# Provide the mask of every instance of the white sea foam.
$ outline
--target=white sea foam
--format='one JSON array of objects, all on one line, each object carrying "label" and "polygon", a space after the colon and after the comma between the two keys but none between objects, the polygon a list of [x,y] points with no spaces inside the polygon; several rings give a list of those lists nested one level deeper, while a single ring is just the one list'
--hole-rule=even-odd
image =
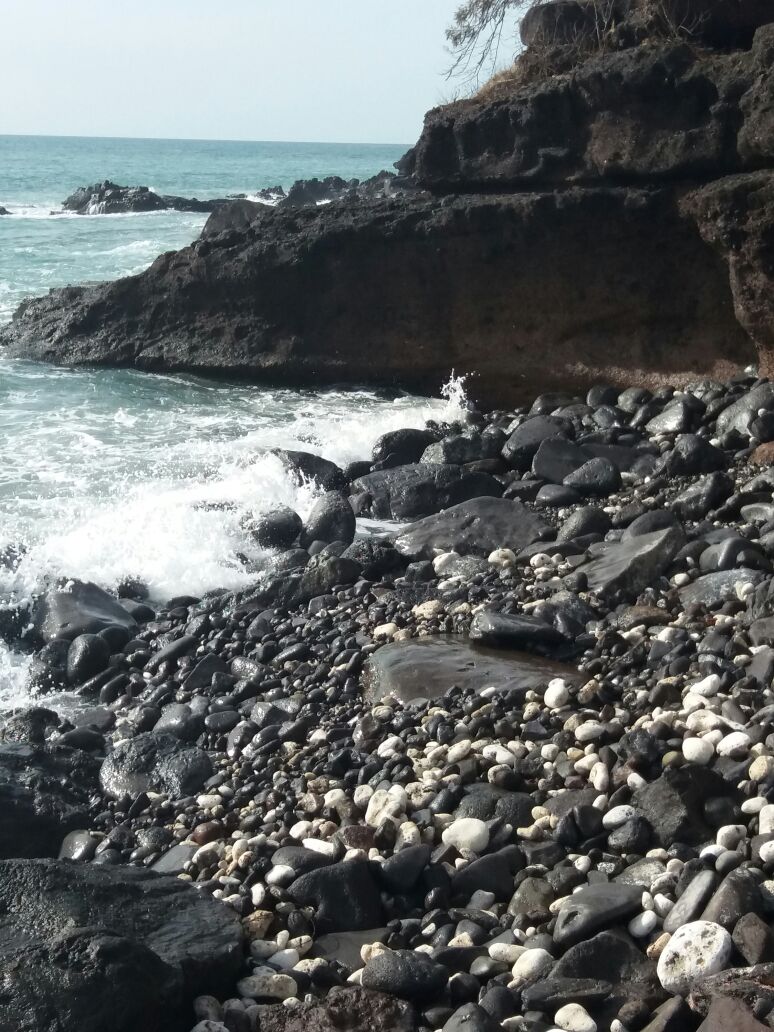
[{"label": "white sea foam", "polygon": [[[28,549],[16,571],[0,576],[0,588],[26,598],[50,576],[78,577],[112,587],[128,576],[142,578],[157,601],[181,593],[199,594],[215,587],[238,588],[253,582],[266,557],[241,525],[246,517],[284,503],[306,516],[318,493],[312,484],[296,484],[270,449],[280,447],[314,451],[342,465],[369,456],[375,439],[388,430],[423,425],[427,419],[450,420],[460,417],[465,403],[461,381],[454,381],[442,399],[382,399],[369,392],[304,393],[215,385],[176,376],[150,377],[125,373],[69,373],[22,367],[29,393],[18,391],[6,398],[6,432],[5,478],[0,483],[0,545],[25,544]],[[36,414],[33,429],[20,414],[48,389],[51,399],[70,394],[73,400],[66,414],[55,406]],[[100,376],[105,379],[99,403],[90,398]],[[229,410],[229,391],[235,396]]]}]

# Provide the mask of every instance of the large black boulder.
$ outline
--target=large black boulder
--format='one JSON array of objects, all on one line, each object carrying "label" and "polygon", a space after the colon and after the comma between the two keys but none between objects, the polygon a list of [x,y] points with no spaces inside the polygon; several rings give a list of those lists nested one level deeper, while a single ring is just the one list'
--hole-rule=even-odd
[{"label": "large black boulder", "polygon": [[95,634],[109,626],[123,627],[132,637],[138,628],[136,621],[116,599],[93,583],[74,580],[63,586],[48,591],[35,602],[32,614],[33,636],[45,642],[58,638],[72,640],[83,634]]},{"label": "large black boulder", "polygon": [[429,516],[449,507],[478,497],[499,497],[503,491],[503,485],[489,474],[466,471],[453,464],[416,463],[370,473],[353,481],[352,491],[368,497],[370,514],[379,519],[409,520]]},{"label": "large black boulder", "polygon": [[632,599],[654,582],[664,573],[684,542],[684,534],[680,527],[670,527],[617,542],[604,542],[591,548],[592,558],[579,568],[587,577],[588,589],[602,596],[617,595]]},{"label": "large black boulder", "polygon": [[354,859],[311,871],[294,880],[287,890],[291,899],[303,906],[313,905],[315,909],[315,924],[319,932],[354,931],[378,927],[384,922],[379,887],[366,860]]},{"label": "large black boulder", "polygon": [[229,993],[242,961],[242,936],[239,921],[232,911],[177,879],[137,869],[46,860],[7,860],[0,863],[0,1023],[3,1032],[105,1032],[106,1028],[118,1032],[181,1032],[192,1024],[188,1008],[193,997],[205,993]]},{"label": "large black boulder", "polygon": [[399,533],[395,539],[395,546],[401,554],[415,558],[431,559],[439,552],[452,550],[462,554],[487,555],[497,548],[509,548],[517,553],[529,545],[551,534],[550,524],[518,502],[507,499],[482,497],[450,507],[444,511],[415,522]]},{"label": "large black boulder", "polygon": [[334,463],[315,454],[296,450],[274,449],[272,453],[278,457],[285,469],[295,482],[299,484],[311,481],[317,486],[327,491],[342,490],[347,488],[347,480],[342,470]]},{"label": "large black boulder", "polygon": [[427,429],[406,428],[388,432],[379,437],[373,447],[372,455],[374,463],[384,463],[395,466],[418,462],[427,447],[437,440],[437,434]]},{"label": "large black boulder", "polygon": [[305,523],[300,539],[300,547],[307,548],[315,541],[329,542],[340,541],[348,546],[354,539],[356,527],[355,515],[347,496],[339,492],[327,492],[315,503]]}]

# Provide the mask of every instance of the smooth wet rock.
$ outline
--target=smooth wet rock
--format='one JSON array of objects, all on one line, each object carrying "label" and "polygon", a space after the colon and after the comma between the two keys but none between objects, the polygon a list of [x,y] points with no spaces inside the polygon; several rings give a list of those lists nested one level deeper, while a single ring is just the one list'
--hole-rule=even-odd
[{"label": "smooth wet rock", "polygon": [[286,506],[279,506],[257,517],[250,526],[251,532],[261,547],[284,550],[289,548],[296,542],[303,526],[300,516],[293,510]]},{"label": "smooth wet rock", "polygon": [[679,589],[679,595],[681,602],[684,606],[696,603],[712,606],[724,600],[736,597],[736,593],[739,586],[748,583],[755,585],[765,577],[760,571],[743,567],[708,574],[701,576],[691,583]]},{"label": "smooth wet rock", "polygon": [[300,538],[301,548],[307,548],[315,541],[331,542],[340,541],[349,545],[355,537],[356,521],[354,512],[347,496],[338,492],[327,492],[316,501],[304,525]]},{"label": "smooth wet rock", "polygon": [[549,531],[549,524],[517,501],[497,498],[479,498],[448,508],[443,512],[411,524],[396,536],[395,546],[400,553],[406,556],[431,559],[441,551],[454,551],[461,554],[488,555],[497,548],[508,548],[517,553],[534,542],[542,539]]},{"label": "smooth wet rock", "polygon": [[571,946],[595,932],[627,919],[639,911],[642,894],[639,887],[616,883],[588,885],[572,895],[561,908],[557,917],[554,933],[554,939],[557,944],[564,947]]},{"label": "smooth wet rock", "polygon": [[0,742],[0,858],[21,857],[56,857],[63,839],[69,833],[88,826],[91,808],[91,798],[96,788],[99,762],[81,751],[64,748],[36,748],[26,743]]},{"label": "smooth wet rock", "polygon": [[529,653],[488,649],[468,642],[455,636],[429,636],[423,639],[390,643],[381,648],[366,661],[363,674],[364,685],[368,700],[378,701],[391,693],[404,702],[417,698],[438,699],[454,684],[479,691],[495,683],[514,690],[536,689],[554,677],[564,678],[568,684],[578,683],[581,679],[574,667],[535,656]]},{"label": "smooth wet rock", "polygon": [[551,625],[537,618],[521,614],[508,614],[482,610],[477,613],[471,623],[469,633],[471,640],[484,646],[508,649],[520,649],[527,652],[553,657],[562,651],[566,651],[570,644],[564,636]]},{"label": "smooth wet rock", "polygon": [[370,499],[370,512],[374,517],[383,519],[408,520],[431,516],[439,511],[482,496],[499,497],[504,488],[494,477],[484,473],[470,473],[455,465],[445,464],[418,463],[370,473],[352,483],[352,492],[363,494]]},{"label": "smooth wet rock", "polygon": [[537,415],[526,420],[512,432],[502,449],[502,455],[512,468],[525,472],[530,466],[542,443],[550,439],[566,439],[572,435],[572,428],[568,421],[551,416]]},{"label": "smooth wet rock", "polygon": [[676,528],[668,528],[618,542],[599,545],[598,554],[580,568],[587,578],[589,590],[605,595],[620,594],[630,598],[634,597],[663,574],[683,543],[684,537],[682,531]]},{"label": "smooth wet rock", "polygon": [[564,486],[570,487],[585,497],[606,497],[620,488],[621,484],[621,476],[619,470],[609,459],[599,456],[590,459],[578,468],[566,476],[563,481]]},{"label": "smooth wet rock", "polygon": [[137,631],[137,623],[117,600],[95,584],[75,580],[67,582],[67,587],[51,590],[37,600],[33,609],[32,622],[35,635],[44,642],[57,638],[72,640],[83,634],[96,634],[103,629],[114,625],[122,627],[132,635]]}]

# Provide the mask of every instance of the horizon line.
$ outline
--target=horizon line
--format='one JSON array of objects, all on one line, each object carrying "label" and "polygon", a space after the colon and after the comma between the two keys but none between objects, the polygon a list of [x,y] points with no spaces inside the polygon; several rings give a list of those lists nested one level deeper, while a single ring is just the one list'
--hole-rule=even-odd
[{"label": "horizon line", "polygon": [[263,140],[243,138],[220,138],[198,137],[134,136],[111,135],[109,136],[74,133],[12,133],[0,132],[0,138],[77,139],[104,140],[121,140],[142,142],[241,143],[270,144],[290,144],[320,146],[328,145],[332,146],[397,147],[412,146],[412,144],[403,142],[367,142],[351,140]]}]

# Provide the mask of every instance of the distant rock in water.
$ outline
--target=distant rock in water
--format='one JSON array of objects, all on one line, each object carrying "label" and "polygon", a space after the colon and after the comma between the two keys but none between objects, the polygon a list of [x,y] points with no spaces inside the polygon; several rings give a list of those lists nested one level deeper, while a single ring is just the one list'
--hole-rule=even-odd
[{"label": "distant rock in water", "polygon": [[63,202],[63,209],[82,215],[93,215],[150,212],[168,210],[187,212],[210,213],[229,201],[225,199],[205,200],[192,199],[171,195],[159,195],[145,186],[121,186],[108,180],[101,183],[79,188]]},{"label": "distant rock in water", "polygon": [[[337,176],[331,176],[324,179],[297,180],[287,193],[281,185],[259,190],[254,196],[256,201],[249,201],[242,195],[206,200],[158,194],[146,186],[122,186],[107,180],[101,183],[80,187],[62,202],[64,210],[81,215],[95,215],[151,212],[168,210],[209,214],[231,204],[248,203],[296,208],[336,200],[346,196],[370,198],[388,195],[391,191],[393,181],[399,178],[393,173],[384,171],[361,183],[358,179],[345,180]],[[12,214],[0,206],[0,215]]]},{"label": "distant rock in water", "polygon": [[1,206],[0,207],[0,216],[10,216],[12,213],[5,208]]}]

